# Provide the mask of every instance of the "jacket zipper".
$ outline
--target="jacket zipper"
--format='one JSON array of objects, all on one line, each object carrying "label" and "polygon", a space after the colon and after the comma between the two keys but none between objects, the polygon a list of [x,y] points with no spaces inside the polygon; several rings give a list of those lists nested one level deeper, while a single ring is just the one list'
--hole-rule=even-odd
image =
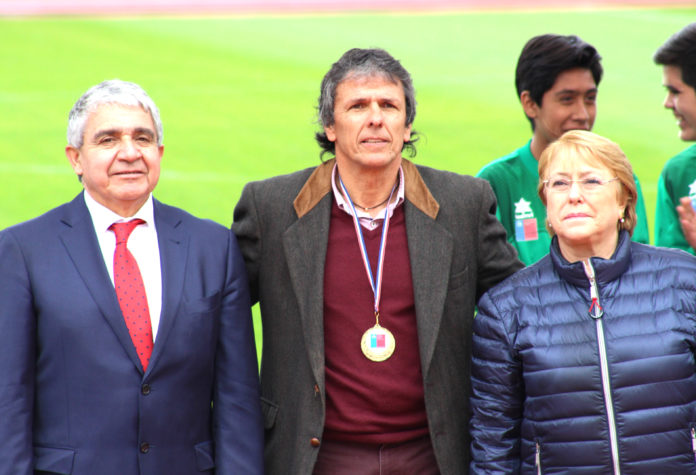
[{"label": "jacket zipper", "polygon": [[603,326],[603,310],[600,303],[599,296],[594,269],[589,258],[583,263],[586,274],[589,280],[590,286],[591,303],[589,313],[595,322],[598,345],[600,357],[600,366],[602,379],[603,391],[609,426],[609,433],[612,456],[614,468],[614,475],[620,475],[620,469],[616,425],[609,377],[609,373],[605,340]]},{"label": "jacket zipper", "polygon": [[[537,471],[537,475],[542,475],[541,466],[540,454],[540,450],[541,450],[539,441],[536,441],[536,446],[535,463]],[[692,430],[692,435],[693,433],[693,428]]]}]

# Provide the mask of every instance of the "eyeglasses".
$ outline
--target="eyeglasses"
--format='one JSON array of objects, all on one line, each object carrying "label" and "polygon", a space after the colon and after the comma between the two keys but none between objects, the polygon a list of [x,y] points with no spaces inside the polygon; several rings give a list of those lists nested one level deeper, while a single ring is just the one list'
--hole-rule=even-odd
[{"label": "eyeglasses", "polygon": [[542,181],[547,190],[556,193],[568,193],[573,183],[577,183],[582,191],[590,193],[599,191],[604,186],[611,182],[618,180],[618,176],[607,180],[595,177],[589,177],[577,180],[573,180],[563,177],[550,177],[552,178]]}]

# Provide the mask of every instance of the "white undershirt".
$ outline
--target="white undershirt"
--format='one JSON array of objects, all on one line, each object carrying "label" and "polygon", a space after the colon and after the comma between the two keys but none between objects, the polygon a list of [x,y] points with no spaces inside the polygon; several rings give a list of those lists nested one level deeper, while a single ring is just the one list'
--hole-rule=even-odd
[{"label": "white undershirt", "polygon": [[139,218],[146,222],[135,227],[128,240],[127,247],[136,260],[144,283],[152,327],[153,341],[155,340],[159,323],[162,304],[162,282],[159,247],[154,219],[153,199],[151,194],[141,208],[131,217],[125,219],[99,203],[90,196],[86,189],[84,195],[86,205],[90,213],[104,261],[113,285],[114,280],[113,271],[113,261],[116,244],[114,232],[108,229],[114,222],[124,222]]}]

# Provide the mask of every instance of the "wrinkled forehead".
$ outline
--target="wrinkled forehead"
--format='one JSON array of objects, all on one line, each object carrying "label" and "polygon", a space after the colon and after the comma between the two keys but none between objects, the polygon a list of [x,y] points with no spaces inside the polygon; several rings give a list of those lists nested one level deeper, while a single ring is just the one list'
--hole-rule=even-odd
[{"label": "wrinkled forehead", "polygon": [[90,109],[87,115],[84,127],[82,131],[83,136],[83,140],[96,135],[108,132],[113,133],[129,130],[149,131],[154,137],[158,137],[158,132],[154,120],[151,113],[143,107],[136,105],[126,105],[119,103],[102,103]]},{"label": "wrinkled forehead", "polygon": [[157,134],[155,121],[151,111],[141,104],[137,102],[133,104],[118,102],[103,102],[92,105],[88,110],[86,121],[87,126],[92,125],[97,118],[101,121],[112,119],[117,120],[126,113],[125,116],[132,118],[132,112],[141,113],[147,117],[148,127],[151,127]]},{"label": "wrinkled forehead", "polygon": [[404,89],[399,80],[394,80],[387,76],[374,74],[366,75],[363,74],[345,78],[337,86],[333,97],[334,111],[340,102],[362,99],[369,97],[378,97],[392,101],[396,101],[407,105],[407,101]]}]

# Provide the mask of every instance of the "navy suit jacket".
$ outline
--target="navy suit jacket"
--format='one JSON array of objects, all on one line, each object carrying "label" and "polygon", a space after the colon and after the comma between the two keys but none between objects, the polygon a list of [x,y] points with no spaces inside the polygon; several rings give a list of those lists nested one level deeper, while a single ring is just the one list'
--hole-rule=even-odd
[{"label": "navy suit jacket", "polygon": [[75,199],[37,218],[0,231],[0,474],[17,475],[45,471],[63,474],[133,475],[262,473],[263,439],[258,388],[258,374],[246,275],[234,235],[220,225],[194,217],[183,211],[154,201],[154,215],[161,257],[163,297],[160,324],[148,370],[143,374],[100,251],[89,212],[80,193]]}]

